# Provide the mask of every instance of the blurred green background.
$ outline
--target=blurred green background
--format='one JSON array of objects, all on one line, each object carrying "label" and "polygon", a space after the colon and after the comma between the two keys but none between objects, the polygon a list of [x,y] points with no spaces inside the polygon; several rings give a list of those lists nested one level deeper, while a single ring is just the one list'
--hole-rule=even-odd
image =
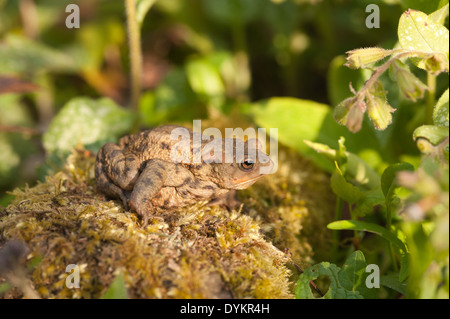
[{"label": "blurred green background", "polygon": [[[277,1],[263,0],[165,0],[156,2],[145,16],[145,6],[152,5],[154,1],[141,1],[143,19],[141,32],[143,56],[142,95],[140,103],[140,115],[142,127],[154,126],[168,121],[185,121],[208,117],[208,107],[228,114],[244,103],[276,96],[288,96],[317,101],[333,106],[350,94],[347,81],[340,79],[330,82],[326,77],[337,77],[336,72],[344,72],[357,81],[357,72],[342,70],[343,54],[352,48],[377,45],[389,47],[395,46],[398,18],[407,6],[409,1],[375,1],[380,7],[380,29],[365,28],[366,6],[374,1],[316,0]],[[4,206],[8,201],[5,191],[28,182],[33,184],[46,156],[40,137],[47,129],[52,119],[67,101],[77,96],[98,97],[109,97],[121,106],[129,105],[129,61],[124,1],[104,0],[75,1],[80,9],[80,29],[68,29],[64,23],[70,13],[65,8],[74,1],[58,0],[0,0],[0,76],[22,81],[0,96],[0,201]],[[422,1],[425,10],[434,11],[433,1]],[[38,87],[29,89],[31,83]]]},{"label": "blurred green background", "polygon": [[[0,206],[5,206],[12,200],[7,191],[26,184],[32,185],[60,166],[70,150],[80,143],[95,153],[102,144],[134,131],[167,123],[186,123],[198,118],[213,121],[226,117],[237,124],[253,122],[258,126],[279,128],[279,142],[294,149],[333,175],[330,182],[335,193],[343,199],[336,185],[356,191],[335,169],[331,162],[307,146],[303,140],[321,143],[343,152],[343,144],[338,142],[340,136],[344,136],[346,150],[361,159],[379,184],[381,175],[390,164],[407,162],[417,169],[422,157],[412,137],[414,130],[425,123],[425,98],[413,103],[402,96],[394,80],[386,73],[381,80],[388,93],[389,104],[396,108],[391,125],[385,131],[376,131],[366,116],[361,132],[351,133],[333,119],[333,107],[352,95],[349,83],[358,91],[371,74],[371,70],[352,70],[344,66],[347,51],[365,47],[398,48],[397,28],[401,14],[410,7],[430,14],[449,2],[441,0],[137,0],[137,20],[139,24],[143,59],[141,80],[142,90],[137,103],[133,106],[130,80],[131,64],[127,35],[125,0],[0,0]],[[430,280],[423,274],[437,259],[440,263],[433,286],[446,288],[436,296],[448,295],[448,230],[437,226],[448,220],[448,189],[448,158],[441,163],[445,168],[425,162],[424,169],[430,176],[419,175],[416,182],[401,190],[399,196],[418,204],[421,198],[438,198],[444,202],[431,209],[431,221],[404,222],[394,213],[393,220],[399,227],[390,228],[391,217],[386,218],[386,208],[398,203],[384,198],[380,187],[364,191],[366,202],[357,209],[368,210],[351,217],[353,222],[364,217],[366,222],[384,225],[411,248],[413,279],[409,295],[434,296],[435,291],[427,292]],[[398,269],[387,261],[385,245],[369,239],[366,254],[394,274],[397,291],[404,293],[402,283],[406,276],[408,262],[403,260],[399,279]],[[80,29],[66,28],[66,6],[75,2],[80,8]],[[380,28],[366,28],[368,4],[377,4],[380,11]],[[448,72],[437,76],[432,106],[448,87]],[[427,83],[427,73],[411,65],[411,70],[422,82]],[[350,250],[344,248],[333,262],[341,262]],[[422,252],[434,250],[426,260],[421,257]],[[431,184],[436,185],[433,195],[426,192]],[[396,168],[392,168],[390,182],[393,186]],[[448,98],[447,94],[447,135],[448,143]],[[437,236],[431,231],[436,226]],[[444,24],[448,29],[448,16]]]}]

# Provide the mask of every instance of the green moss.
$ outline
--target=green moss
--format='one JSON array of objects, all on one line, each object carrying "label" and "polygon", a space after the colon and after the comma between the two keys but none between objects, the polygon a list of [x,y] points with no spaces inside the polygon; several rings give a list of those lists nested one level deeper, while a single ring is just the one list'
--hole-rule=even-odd
[{"label": "green moss", "polygon": [[[282,150],[280,156],[280,169],[278,173],[263,180],[239,195],[246,209],[231,212],[202,203],[181,209],[174,213],[160,211],[144,230],[135,214],[124,211],[119,202],[105,200],[103,196],[96,193],[93,172],[95,157],[87,151],[79,150],[70,156],[64,169],[34,187],[13,190],[14,201],[0,212],[1,247],[9,240],[17,239],[23,241],[29,248],[28,260],[40,256],[41,260],[29,275],[32,287],[42,298],[99,298],[104,294],[119,272],[123,273],[130,298],[292,298],[291,270],[288,266],[292,258],[302,264],[311,262],[315,245],[327,245],[325,231],[333,205],[324,175],[289,151]],[[66,268],[70,263],[80,266],[80,289],[70,289],[65,286]],[[2,297],[20,297],[21,293],[16,290],[11,290]],[[318,236],[304,236],[306,227],[316,227],[311,232]],[[292,254],[283,253],[286,247]]]}]

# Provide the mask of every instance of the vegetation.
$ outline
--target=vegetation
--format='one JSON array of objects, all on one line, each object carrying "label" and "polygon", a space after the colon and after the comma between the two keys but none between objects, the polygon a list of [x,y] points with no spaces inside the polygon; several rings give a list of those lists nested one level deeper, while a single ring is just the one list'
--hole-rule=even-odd
[{"label": "vegetation", "polygon": [[[373,1],[261,0],[175,0],[77,1],[80,13],[80,29],[65,26],[73,11],[65,12],[72,1],[0,0],[0,206],[0,233],[7,239],[19,238],[38,247],[30,236],[49,236],[65,250],[67,260],[72,254],[64,240],[48,232],[77,226],[80,211],[99,218],[86,222],[85,235],[94,239],[80,246],[89,259],[97,244],[108,242],[107,253],[114,242],[109,232],[130,236],[134,217],[117,215],[120,205],[102,201],[91,192],[94,186],[86,165],[100,146],[125,134],[166,123],[188,125],[195,118],[220,127],[255,125],[267,129],[278,128],[280,175],[266,178],[266,185],[256,185],[239,195],[247,208],[237,220],[225,212],[196,207],[181,239],[190,238],[192,230],[222,229],[227,239],[199,258],[200,264],[185,264],[175,248],[173,268],[198,272],[207,257],[222,262],[217,253],[221,248],[239,268],[218,269],[225,286],[237,296],[317,298],[321,294],[326,298],[449,298],[449,61],[448,0],[386,0],[378,2],[380,28],[366,28],[367,6]],[[85,292],[86,296],[177,297],[214,296],[201,290],[178,288],[172,296],[156,276],[143,282],[151,286],[125,290],[139,277],[121,273],[106,292],[113,279],[112,272],[101,284]],[[9,285],[17,286],[26,296],[63,297],[62,282],[53,282],[52,291],[34,290],[17,276],[8,277],[9,284],[0,284],[0,293],[10,290]],[[34,285],[45,287],[46,279],[56,276],[48,263],[55,251],[31,264]],[[248,236],[257,238],[241,252],[249,264],[239,264],[226,243]],[[56,207],[67,207],[67,220],[38,218]],[[154,239],[164,247],[165,227],[181,228],[182,220],[158,222],[163,237]],[[128,219],[117,229],[101,228],[108,210],[112,220]],[[247,259],[249,251],[264,256],[266,248],[272,259]],[[243,227],[260,228],[257,234],[229,232]],[[89,233],[90,221],[102,229],[101,238]],[[233,282],[228,276],[244,269],[250,270]],[[292,251],[292,259],[281,256],[276,248]],[[263,284],[250,278],[261,268]],[[74,163],[74,148],[86,156]],[[273,265],[274,260],[286,262],[292,269]],[[132,230],[142,236],[155,236],[142,230]],[[210,277],[189,278],[198,284]],[[62,186],[68,195],[60,198],[58,188]],[[5,259],[10,248],[4,247],[0,258]],[[205,215],[216,222],[206,227]],[[327,204],[332,194],[337,200],[331,206]],[[302,271],[297,271],[292,263],[301,264]],[[174,283],[173,274],[163,274]],[[310,289],[313,280],[320,289]],[[147,254],[161,253],[156,247]],[[24,226],[15,230],[14,221]],[[302,178],[302,169],[310,182]]]}]

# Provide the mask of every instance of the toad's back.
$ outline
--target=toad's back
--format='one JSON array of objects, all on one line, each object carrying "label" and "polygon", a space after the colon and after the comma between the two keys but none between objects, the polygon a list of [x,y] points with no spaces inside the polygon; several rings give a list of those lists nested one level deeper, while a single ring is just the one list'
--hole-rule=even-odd
[{"label": "toad's back", "polygon": [[[136,155],[141,162],[151,159],[159,159],[169,161],[171,160],[171,151],[175,144],[180,143],[180,134],[189,134],[190,136],[188,143],[192,137],[192,130],[183,127],[172,125],[166,125],[132,135],[126,136],[120,139],[118,144],[120,148]],[[188,147],[192,151],[191,146]]]}]

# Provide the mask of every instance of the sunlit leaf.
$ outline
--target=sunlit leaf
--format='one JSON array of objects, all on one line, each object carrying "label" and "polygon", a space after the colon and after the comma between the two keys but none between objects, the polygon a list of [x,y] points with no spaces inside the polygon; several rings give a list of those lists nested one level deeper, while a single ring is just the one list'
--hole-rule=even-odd
[{"label": "sunlit leaf", "polygon": [[447,3],[447,4],[443,6],[438,10],[437,10],[429,15],[429,19],[436,23],[441,24],[443,25],[447,16],[449,15],[449,3]]},{"label": "sunlit leaf", "polygon": [[[409,9],[401,16],[398,29],[398,33],[399,41],[402,47],[403,48],[428,53],[441,52],[446,54],[448,60],[449,48],[449,30],[444,26],[435,22],[422,12]],[[420,59],[418,63],[416,60],[418,67],[425,69],[424,61]]]},{"label": "sunlit leaf", "polygon": [[353,204],[357,202],[362,195],[362,193],[359,188],[346,181],[343,175],[336,169],[331,178],[330,185],[334,193],[347,202]]},{"label": "sunlit leaf", "polygon": [[369,92],[366,96],[367,111],[368,115],[372,122],[374,126],[377,130],[384,130],[391,124],[392,120],[392,114],[395,110],[388,104],[386,96],[386,92],[381,82],[377,81],[369,90]]},{"label": "sunlit leaf", "polygon": [[336,221],[331,223],[327,225],[327,228],[334,230],[350,230],[365,231],[374,233],[384,238],[401,250],[405,252],[407,251],[405,244],[393,234],[385,228],[379,225],[355,220],[342,220]]},{"label": "sunlit leaf", "polygon": [[449,129],[448,127],[444,127],[433,125],[423,125],[419,127],[414,131],[413,136],[414,140],[417,140],[419,138],[423,138],[427,139],[430,143],[434,145],[438,145],[440,143],[448,136],[449,136]]},{"label": "sunlit leaf", "polygon": [[241,111],[252,116],[257,124],[268,129],[273,128],[278,128],[278,138],[280,142],[295,149],[315,162],[316,164],[330,172],[334,172],[334,164],[310,148],[304,141],[305,140],[330,146],[331,148],[338,149],[338,139],[341,135],[346,138],[346,146],[349,151],[357,154],[362,149],[367,150],[369,147],[377,151],[379,144],[372,130],[363,127],[360,132],[355,134],[348,131],[348,129],[338,124],[333,117],[332,111],[327,105],[311,101],[292,98],[284,98],[277,97],[244,106]]},{"label": "sunlit leaf", "polygon": [[113,142],[120,136],[129,131],[133,122],[133,115],[127,110],[119,106],[109,99],[105,98],[95,100],[87,98],[74,98],[65,105],[52,121],[47,132],[43,135],[43,143],[45,148],[48,153],[66,154],[78,144],[83,144],[89,149],[97,151],[105,142]]},{"label": "sunlit leaf", "polygon": [[434,109],[433,114],[433,121],[435,125],[449,128],[449,89],[447,89],[442,95],[439,99]]}]

